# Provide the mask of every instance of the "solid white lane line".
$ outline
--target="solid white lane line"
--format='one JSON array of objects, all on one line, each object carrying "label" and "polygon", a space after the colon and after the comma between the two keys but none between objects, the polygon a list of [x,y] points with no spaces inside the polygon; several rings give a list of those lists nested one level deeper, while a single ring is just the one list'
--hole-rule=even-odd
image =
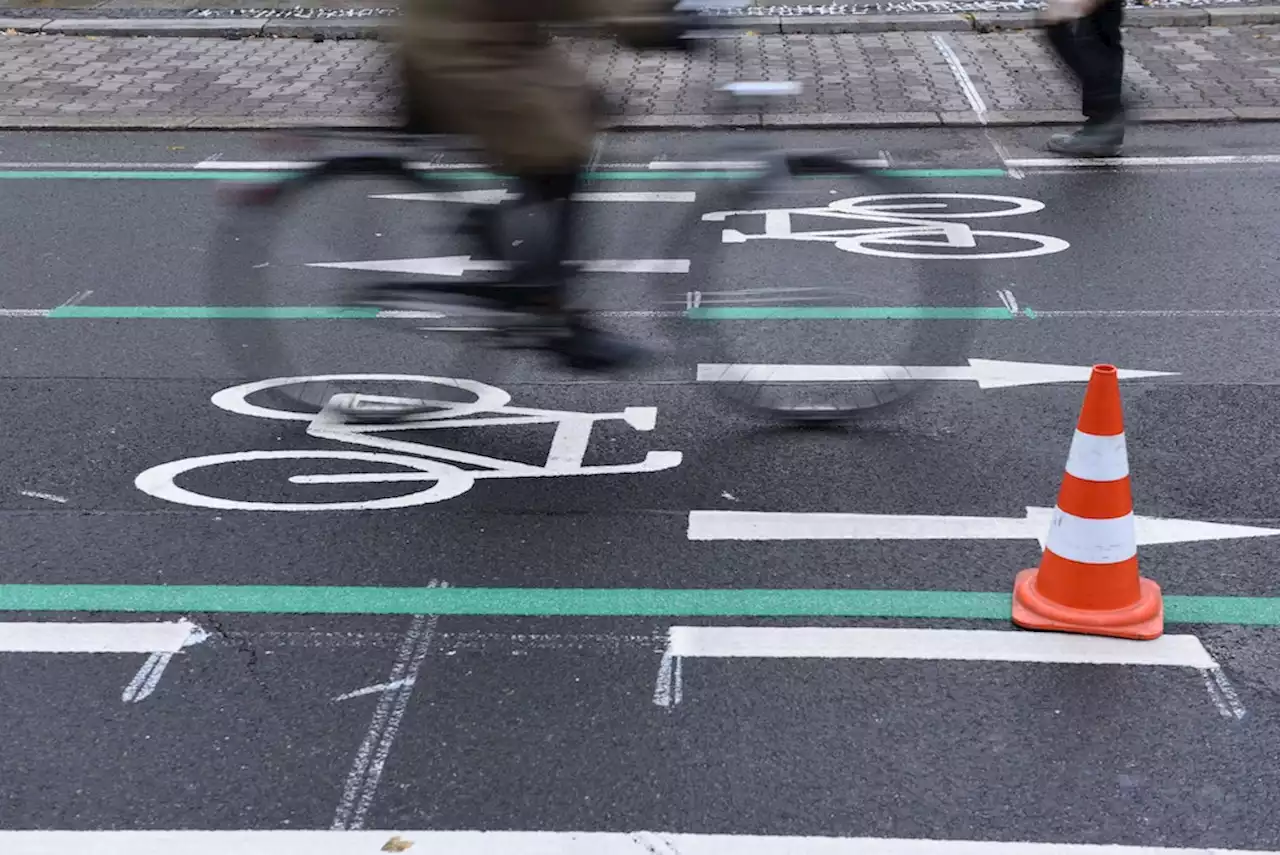
[{"label": "solid white lane line", "polygon": [[652,855],[656,852],[677,852],[681,855],[922,855],[1280,855],[1278,850],[1244,850],[1003,841],[683,834],[657,832],[453,831],[396,831],[0,831],[0,850],[6,855],[47,855],[51,852],[80,853],[95,855],[300,855],[379,855],[394,836],[413,847],[404,851],[456,855]]},{"label": "solid white lane line", "polygon": [[1006,167],[1028,169],[1091,168],[1169,166],[1251,165],[1266,164],[1280,164],[1280,153],[1259,155],[1208,155],[1186,156],[1136,156],[1089,158],[1010,158],[1005,160]]},{"label": "solid white lane line", "polygon": [[37,621],[33,622],[0,622],[0,652],[21,653],[172,653],[182,650],[196,626],[186,621],[163,622],[66,623]]},{"label": "solid white lane line", "polygon": [[953,630],[886,628],[672,626],[669,638],[669,655],[681,658],[792,658],[949,660],[1073,664],[1171,666],[1216,670],[1217,664],[1194,635],[1165,635],[1153,641],[1135,641],[1078,635],[989,630]]}]

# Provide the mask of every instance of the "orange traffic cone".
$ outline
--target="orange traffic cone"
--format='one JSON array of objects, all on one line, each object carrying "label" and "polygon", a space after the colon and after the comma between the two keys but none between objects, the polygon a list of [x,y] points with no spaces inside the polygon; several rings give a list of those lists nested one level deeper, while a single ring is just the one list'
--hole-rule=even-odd
[{"label": "orange traffic cone", "polygon": [[1066,469],[1039,568],[1021,571],[1015,581],[1012,617],[1015,624],[1024,628],[1152,640],[1163,633],[1163,602],[1158,584],[1139,575],[1135,529],[1117,369],[1110,365],[1096,365],[1093,370],[1067,460]]}]

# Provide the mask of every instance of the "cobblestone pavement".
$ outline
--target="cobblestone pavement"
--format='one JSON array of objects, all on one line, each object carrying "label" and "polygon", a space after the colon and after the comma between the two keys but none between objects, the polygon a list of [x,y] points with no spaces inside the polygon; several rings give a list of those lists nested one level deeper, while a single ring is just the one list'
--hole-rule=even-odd
[{"label": "cobblestone pavement", "polygon": [[[603,41],[565,40],[567,53],[613,93],[624,115],[618,124],[653,127],[759,123],[761,113],[735,113],[715,92],[715,85],[736,79],[800,80],[805,93],[762,115],[766,125],[994,123],[1076,120],[1078,100],[1074,86],[1036,31],[985,34],[973,32],[895,32],[837,35],[746,36],[716,44],[713,55],[698,59],[632,54]],[[134,126],[261,126],[312,123],[366,124],[388,122],[395,97],[385,46],[366,40],[315,42],[298,39],[251,39],[87,37],[13,34],[0,37],[0,122],[9,127],[90,124]],[[1240,27],[1130,29],[1127,85],[1140,118],[1175,120],[1280,119],[1280,24]]]}]

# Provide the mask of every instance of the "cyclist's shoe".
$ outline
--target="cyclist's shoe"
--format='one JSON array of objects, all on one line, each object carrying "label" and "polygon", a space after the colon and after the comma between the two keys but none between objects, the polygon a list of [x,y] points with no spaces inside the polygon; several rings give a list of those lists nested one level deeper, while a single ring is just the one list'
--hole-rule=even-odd
[{"label": "cyclist's shoe", "polygon": [[1048,149],[1061,154],[1083,157],[1108,157],[1118,155],[1124,142],[1125,130],[1125,119],[1122,115],[1109,120],[1088,123],[1075,132],[1053,135],[1048,144]]},{"label": "cyclist's shoe", "polygon": [[569,367],[578,370],[610,372],[623,370],[642,363],[649,357],[649,351],[642,346],[617,335],[595,329],[579,319],[571,323],[568,336],[556,339],[550,344],[550,349],[557,353]]}]

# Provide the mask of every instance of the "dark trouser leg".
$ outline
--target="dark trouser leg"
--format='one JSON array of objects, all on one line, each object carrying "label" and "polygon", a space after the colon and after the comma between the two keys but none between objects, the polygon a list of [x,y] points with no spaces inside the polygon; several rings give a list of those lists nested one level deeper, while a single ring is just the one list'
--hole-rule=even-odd
[{"label": "dark trouser leg", "polygon": [[1093,12],[1079,20],[1054,24],[1047,28],[1047,36],[1052,46],[1078,79],[1082,90],[1082,112],[1091,124],[1110,121],[1123,114],[1122,91],[1124,57],[1122,43],[1123,0],[1104,0]]},{"label": "dark trouser leg", "polygon": [[[581,179],[581,171],[572,171],[521,176],[517,178],[517,186],[521,195],[519,199],[497,205],[481,205],[470,209],[462,229],[477,240],[485,256],[505,260],[514,265],[510,284],[528,287],[531,293],[540,290],[557,295],[562,303],[571,271],[565,263],[570,258],[576,234],[576,206],[571,199]],[[535,215],[545,227],[538,239],[515,248],[507,244],[501,234],[503,217],[519,218],[521,208],[536,208]]]},{"label": "dark trouser leg", "polygon": [[577,233],[577,208],[572,197],[581,180],[581,169],[572,171],[523,176],[518,179],[523,197],[516,205],[535,207],[539,218],[545,222],[545,237],[515,259],[514,284],[530,287],[532,299],[538,306],[558,311],[563,310],[567,301],[572,270],[568,265]]}]

